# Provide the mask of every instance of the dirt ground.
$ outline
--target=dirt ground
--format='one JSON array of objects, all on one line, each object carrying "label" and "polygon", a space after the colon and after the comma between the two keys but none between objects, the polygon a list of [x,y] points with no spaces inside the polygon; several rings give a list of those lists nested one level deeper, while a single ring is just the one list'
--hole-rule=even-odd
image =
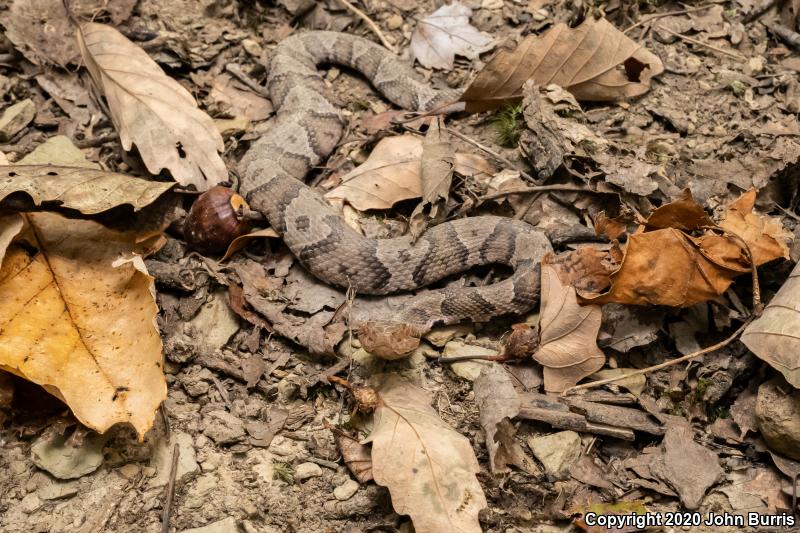
[{"label": "dirt ground", "polygon": [[[651,511],[676,511],[683,507],[670,487],[633,482],[622,464],[658,447],[662,437],[638,433],[634,443],[583,433],[579,448],[598,459],[604,482],[553,477],[537,461],[499,476],[491,473],[471,375],[481,363],[436,364],[449,341],[496,349],[512,321],[444,328],[409,358],[389,363],[360,350],[357,341],[342,343],[339,359],[313,357],[293,343],[243,319],[229,306],[229,282],[253,268],[296,284],[294,299],[300,324],[343,294],[305,282],[288,252],[260,241],[226,264],[191,254],[178,232],[168,232],[168,244],[147,262],[156,278],[169,391],[156,425],[140,443],[130,428],[115,428],[97,442],[78,427],[64,405],[18,380],[10,417],[0,432],[0,528],[4,532],[160,532],[171,470],[176,476],[169,531],[242,532],[414,531],[409,518],[394,512],[388,490],[373,483],[355,484],[328,423],[366,434],[370,422],[353,414],[350,396],[326,382],[326,373],[332,366],[358,383],[385,372],[403,374],[431,393],[438,416],[469,439],[482,468],[478,477],[489,504],[480,516],[484,531],[553,533],[582,530],[570,521],[593,502],[640,502]],[[660,57],[666,68],[644,96],[613,104],[584,104],[580,122],[614,144],[619,166],[612,182],[635,208],[645,212],[689,186],[697,202],[716,213],[742,190],[758,187],[761,207],[796,209],[800,153],[798,56],[759,21],[742,22],[757,6],[750,0],[719,2],[717,8],[687,13],[687,6],[660,1],[595,3],[582,1],[468,0],[473,25],[496,39],[498,47],[512,47],[523,35],[538,33],[557,22],[574,23],[603,12],[621,30],[642,21],[626,34]],[[319,2],[308,12],[299,1],[198,0],[139,0],[121,27],[191,92],[215,119],[236,118],[211,91],[231,63],[262,84],[265,59],[281,38],[306,29],[334,29],[374,38],[367,25],[336,0]],[[755,472],[776,471],[762,442],[752,435],[739,441],[710,427],[729,412],[739,395],[770,377],[770,369],[736,342],[695,365],[648,374],[645,392],[666,412],[694,420],[701,444],[718,456],[726,475],[705,494],[699,513],[748,509],[736,487]],[[77,72],[6,60],[0,63],[0,84],[5,104],[32,97],[38,112],[29,130],[0,148],[17,162],[50,136],[65,135],[91,160],[109,170],[133,172],[142,164],[121,151],[108,118],[80,127],[58,101],[71,99],[37,81],[44,74],[72,77],[74,83],[87,83]],[[402,125],[371,131],[363,122],[392,108],[360,76],[335,66],[325,68],[325,78],[346,109],[349,127],[337,150],[308,181],[328,189],[365,158],[380,137],[403,132]],[[612,326],[636,316],[657,324],[625,351],[605,346],[610,368],[642,368],[662,361],[680,342],[675,324],[691,324],[691,310],[659,308],[622,312],[624,319],[603,321],[606,341],[621,339]],[[444,4],[437,1],[369,0],[358,3],[399,51],[405,54],[416,22]],[[556,236],[588,221],[587,208],[602,206],[604,201],[566,194],[542,196],[529,206],[524,219]],[[35,444],[65,433],[80,451],[68,468],[77,469],[82,461],[102,461],[98,469],[72,480],[59,480],[37,467]],[[705,309],[707,326],[691,340],[703,347],[728,335],[752,291],[745,280],[720,303]],[[528,168],[523,151],[499,145],[492,112],[450,118],[450,127],[494,150],[518,168]],[[492,53],[475,60],[458,59],[452,71],[416,70],[438,87],[465,87]],[[232,169],[250,142],[271,125],[267,116],[226,134],[225,159]],[[467,202],[475,182],[454,181],[454,197],[466,212],[513,213],[518,209],[504,201],[472,209]],[[584,157],[574,157],[560,175],[596,184],[604,178]],[[377,234],[395,233],[411,210],[401,204],[390,218],[374,217],[364,224]],[[762,292],[773,295],[791,269],[787,262],[762,271]],[[526,445],[533,438],[554,432],[547,424],[516,420],[517,441]],[[734,531],[712,527],[653,528],[662,531]],[[486,155],[467,142],[453,138],[457,151]],[[723,373],[726,380],[716,397],[704,393]],[[659,169],[645,177],[633,161],[645,161]],[[541,386],[541,368],[528,373],[534,391]],[[793,232],[799,218],[786,215],[782,222]],[[693,37],[683,40],[654,24],[658,19],[671,31]],[[783,504],[779,473],[771,479]],[[674,11],[681,13],[659,19],[649,17]],[[176,469],[172,465],[174,449],[180,450]],[[753,531],[784,531],[779,528],[749,528]]]}]

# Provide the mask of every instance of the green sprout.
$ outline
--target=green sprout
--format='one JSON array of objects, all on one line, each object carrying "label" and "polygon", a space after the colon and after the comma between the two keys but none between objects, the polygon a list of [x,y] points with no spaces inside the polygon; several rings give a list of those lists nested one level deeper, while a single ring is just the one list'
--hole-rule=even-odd
[{"label": "green sprout", "polygon": [[518,144],[522,130],[522,104],[517,104],[506,107],[498,113],[493,123],[496,133],[497,142],[502,146],[509,147],[514,147]]}]

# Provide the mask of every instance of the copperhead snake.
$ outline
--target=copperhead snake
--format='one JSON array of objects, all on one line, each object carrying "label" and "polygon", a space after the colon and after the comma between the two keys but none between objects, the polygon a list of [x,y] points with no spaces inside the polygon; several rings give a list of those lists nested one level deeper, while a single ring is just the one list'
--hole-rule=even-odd
[{"label": "copperhead snake", "polygon": [[413,347],[419,336],[436,326],[456,323],[463,320],[484,321],[503,314],[522,314],[539,302],[539,260],[552,248],[543,233],[524,222],[497,216],[479,216],[455,220],[432,227],[413,243],[410,236],[385,239],[369,239],[348,226],[340,214],[315,190],[304,184],[304,177],[333,151],[344,131],[345,120],[331,98],[316,65],[325,63],[338,64],[358,70],[389,100],[405,110],[427,111],[458,98],[456,91],[438,91],[417,80],[414,72],[387,50],[363,38],[337,32],[315,31],[290,36],[278,45],[270,61],[267,88],[277,112],[273,127],[250,147],[240,163],[240,189],[252,208],[261,212],[302,265],[321,281],[345,289],[352,286],[358,294],[383,295],[416,290],[477,265],[502,264],[513,268],[513,274],[505,280],[487,286],[448,288],[420,292],[389,321],[382,320],[357,325],[362,343],[370,351],[380,352],[387,345],[398,351],[397,333],[409,334],[413,341],[399,352]]}]

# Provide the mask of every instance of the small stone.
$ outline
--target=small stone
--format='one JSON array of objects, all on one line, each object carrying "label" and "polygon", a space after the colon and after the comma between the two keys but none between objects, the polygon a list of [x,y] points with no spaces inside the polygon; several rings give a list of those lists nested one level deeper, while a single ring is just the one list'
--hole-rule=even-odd
[{"label": "small stone", "polygon": [[293,400],[299,392],[299,385],[292,380],[290,375],[280,381],[277,385],[278,397],[280,401],[287,403]]},{"label": "small stone", "polygon": [[117,469],[117,472],[124,478],[130,480],[134,479],[140,473],[141,469],[137,464],[129,463],[124,465]]},{"label": "small stone", "polygon": [[7,142],[32,121],[36,113],[35,105],[31,99],[26,99],[7,108],[0,118],[0,142]]},{"label": "small stone", "polygon": [[234,135],[246,132],[250,127],[251,122],[249,118],[245,116],[237,116],[231,119],[215,119],[214,123],[219,133],[224,136]]},{"label": "small stone", "polygon": [[31,459],[36,466],[48,472],[59,479],[74,479],[95,471],[103,463],[103,454],[102,450],[106,439],[101,435],[91,433],[83,439],[81,446],[76,447],[68,443],[66,436],[54,434],[46,434],[37,439],[31,447]]},{"label": "small stone", "polygon": [[62,135],[58,135],[49,138],[43,143],[39,145],[31,152],[19,161],[19,164],[33,165],[38,164],[58,164],[62,165],[98,169],[102,168],[98,164],[87,160],[83,152],[76,146],[75,146],[70,138]]},{"label": "small stone", "polygon": [[721,125],[715,125],[713,129],[713,134],[718,137],[723,137],[727,135],[727,131],[725,127]]},{"label": "small stone", "polygon": [[759,431],[770,449],[791,459],[800,460],[800,392],[787,384],[781,378],[768,381],[760,385],[757,395],[755,413]]},{"label": "small stone", "polygon": [[492,10],[501,9],[504,3],[503,0],[482,0],[481,7],[484,9]]},{"label": "small stone", "polygon": [[[496,355],[498,351],[479,346],[468,345],[460,341],[450,341],[445,346],[443,352],[443,357],[453,357],[477,355]],[[454,363],[453,362],[450,366],[454,373],[459,376],[470,381],[474,381],[485,367],[492,364],[488,361],[474,360],[468,360]]]},{"label": "small stone", "polygon": [[764,68],[763,58],[756,56],[749,59],[744,69],[744,73],[749,76],[752,76],[760,74]]},{"label": "small stone", "polygon": [[334,489],[333,493],[336,499],[340,501],[345,501],[352,497],[358,490],[360,486],[359,483],[352,479],[348,479],[348,480]]},{"label": "small stone", "polygon": [[565,431],[547,435],[528,438],[528,445],[536,457],[543,465],[547,473],[560,478],[565,478],[568,474],[569,467],[580,458],[582,447],[580,437],[575,431]]},{"label": "small stone", "polygon": [[295,468],[294,479],[298,481],[302,481],[314,477],[318,477],[322,475],[322,469],[318,464],[310,462],[302,463]]},{"label": "small stone", "polygon": [[224,410],[216,410],[208,413],[204,416],[204,422],[205,426],[203,433],[217,444],[230,444],[238,442],[242,440],[246,433],[244,424],[239,418]]},{"label": "small stone", "polygon": [[440,348],[443,347],[456,336],[464,336],[472,331],[472,326],[468,324],[457,324],[453,325],[434,328],[423,336],[426,340],[435,346]]},{"label": "small stone", "polygon": [[254,40],[250,39],[245,39],[241,41],[241,45],[247,53],[256,58],[260,58],[263,53],[263,50],[260,44]]},{"label": "small stone", "polygon": [[21,510],[27,514],[30,514],[36,511],[42,506],[42,502],[40,498],[34,493],[30,493],[25,496],[22,500],[20,504]]},{"label": "small stone", "polygon": [[156,475],[148,483],[148,488],[155,488],[165,486],[169,481],[174,445],[178,445],[179,453],[178,464],[176,472],[176,481],[180,481],[188,476],[192,476],[199,472],[199,466],[197,462],[195,450],[192,444],[192,436],[186,433],[173,431],[169,442],[160,440],[154,452],[150,462],[150,467],[155,469]]},{"label": "small stone", "polygon": [[238,533],[239,531],[237,524],[237,520],[233,517],[228,517],[224,519],[201,527],[182,530],[181,533]]},{"label": "small stone", "polygon": [[37,491],[38,497],[43,500],[53,500],[67,498],[74,496],[78,493],[78,486],[77,482],[68,482],[66,483],[54,482],[42,488]]},{"label": "small stone", "polygon": [[393,14],[386,22],[387,28],[390,30],[396,30],[400,28],[403,24],[403,18],[398,14]]}]

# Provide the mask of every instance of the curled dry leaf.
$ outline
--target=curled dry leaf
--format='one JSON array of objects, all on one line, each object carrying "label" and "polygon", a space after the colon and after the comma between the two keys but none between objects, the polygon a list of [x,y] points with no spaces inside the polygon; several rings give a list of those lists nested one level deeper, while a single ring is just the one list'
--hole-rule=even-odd
[{"label": "curled dry leaf", "polygon": [[540,322],[541,334],[540,345],[533,358],[544,366],[545,390],[549,392],[562,392],[602,368],[605,362],[605,355],[597,346],[596,341],[602,318],[601,306],[593,305],[579,306],[575,288],[560,279],[556,266],[542,263],[542,306]]},{"label": "curled dry leaf", "polygon": [[509,471],[508,464],[513,464],[524,469],[529,467],[529,460],[526,456],[520,444],[515,440],[516,431],[510,420],[519,415],[520,399],[513,385],[511,375],[500,365],[495,363],[484,367],[474,383],[475,400],[479,407],[480,413],[480,422],[486,437],[486,445],[489,455],[490,466],[492,473],[503,473]]},{"label": "curled dry leaf", "polygon": [[741,341],[760,358],[782,373],[788,382],[796,388],[800,388],[800,264],[798,264],[778,292],[769,303],[761,316],[749,325],[742,334]]},{"label": "curled dry leaf", "polygon": [[432,121],[424,139],[420,165],[420,179],[422,190],[422,200],[413,211],[410,222],[411,234],[415,239],[421,235],[429,224],[443,221],[447,215],[446,207],[453,175],[455,162],[455,151],[453,146],[449,141],[449,135],[443,130],[443,120],[439,117],[435,117]]},{"label": "curled dry leaf", "polygon": [[455,431],[441,420],[430,405],[430,398],[427,392],[394,375],[387,375],[377,389],[380,400],[374,416],[374,429],[365,442],[372,442],[373,475],[376,482],[389,489],[396,513],[410,515],[416,531],[422,533],[481,532],[478,518],[479,511],[486,506],[486,500],[476,476],[479,466],[468,439]]},{"label": "curled dry leaf", "polygon": [[24,220],[21,214],[12,213],[7,215],[0,215],[0,265],[2,264],[6,250],[13,240],[23,228]]},{"label": "curled dry leaf", "polygon": [[12,167],[0,167],[0,202],[16,193],[24,193],[29,196],[35,206],[50,204],[63,208],[76,210],[87,215],[97,214],[121,205],[131,205],[136,211],[152,203],[175,184],[149,181],[121,174],[88,168],[49,165],[16,165]]},{"label": "curled dry leaf", "polygon": [[[360,211],[375,209],[388,209],[398,202],[423,196],[422,169],[423,147],[423,138],[410,134],[381,139],[365,162],[342,178],[343,183],[326,194],[328,200],[344,200]],[[470,154],[456,153],[454,167],[456,173],[466,176],[476,176],[490,173],[492,169],[485,159]],[[439,180],[440,188],[432,182],[431,197],[435,197],[443,186]]]},{"label": "curled dry leaf", "polygon": [[336,428],[331,427],[336,444],[346,465],[359,483],[367,483],[373,479],[371,452],[370,447],[361,443],[355,438]]},{"label": "curled dry leaf", "polygon": [[113,121],[123,147],[127,152],[136,146],[149,172],[156,175],[166,168],[178,183],[185,186],[193,185],[197,190],[205,190],[227,179],[227,170],[219,154],[224,148],[224,143],[212,119],[198,107],[192,95],[177,82],[167,76],[159,66],[141,49],[112,27],[95,23],[85,23],[78,29],[77,36],[82,56],[97,88],[106,97]]},{"label": "curled dry leaf", "polygon": [[663,64],[658,57],[627,37],[605,19],[588,19],[574,30],[561,22],[542,35],[527,36],[513,51],[501,51],[484,68],[464,93],[461,99],[469,112],[478,112],[498,108],[521,101],[523,84],[530,78],[538,85],[557,84],[569,90],[578,100],[609,101],[641,95],[648,91],[650,79],[664,71]]},{"label": "curled dry leaf", "polygon": [[779,219],[760,215],[755,212],[756,190],[750,190],[729,205],[719,226],[723,229],[740,237],[746,242],[751,252],[753,261],[757,266],[781,257],[787,259],[789,258],[789,249],[788,244],[792,239],[792,234],[784,229]]},{"label": "curled dry leaf", "polygon": [[[654,211],[639,229],[629,237],[620,265],[610,276],[611,288],[602,294],[580,291],[581,301],[598,304],[615,303],[642,305],[662,305],[685,307],[713,299],[724,293],[736,277],[752,271],[742,240],[751,249],[756,266],[787,255],[787,234],[776,219],[757,214],[753,209],[755,197],[749,193],[727,206],[721,227],[727,234],[709,229],[716,226],[700,205],[696,203],[687,190],[683,197]],[[696,237],[689,232],[704,232]]]},{"label": "curled dry leaf", "polygon": [[425,68],[452,69],[455,55],[459,55],[472,59],[477,58],[480,54],[489,50],[494,47],[494,40],[486,34],[469,24],[472,9],[456,1],[449,5],[443,6],[419,21],[411,39],[411,53]]},{"label": "curled dry leaf", "polygon": [[147,274],[136,243],[136,235],[109,230],[92,221],[70,220],[51,213],[33,213],[25,216],[30,226],[18,237],[28,243],[24,247],[14,243],[8,248],[0,273],[0,367],[40,385],[66,402],[81,423],[101,433],[116,423],[130,423],[141,437],[153,424],[156,409],[166,397],[166,383],[163,375],[161,341],[156,325],[157,308],[152,277]]}]

